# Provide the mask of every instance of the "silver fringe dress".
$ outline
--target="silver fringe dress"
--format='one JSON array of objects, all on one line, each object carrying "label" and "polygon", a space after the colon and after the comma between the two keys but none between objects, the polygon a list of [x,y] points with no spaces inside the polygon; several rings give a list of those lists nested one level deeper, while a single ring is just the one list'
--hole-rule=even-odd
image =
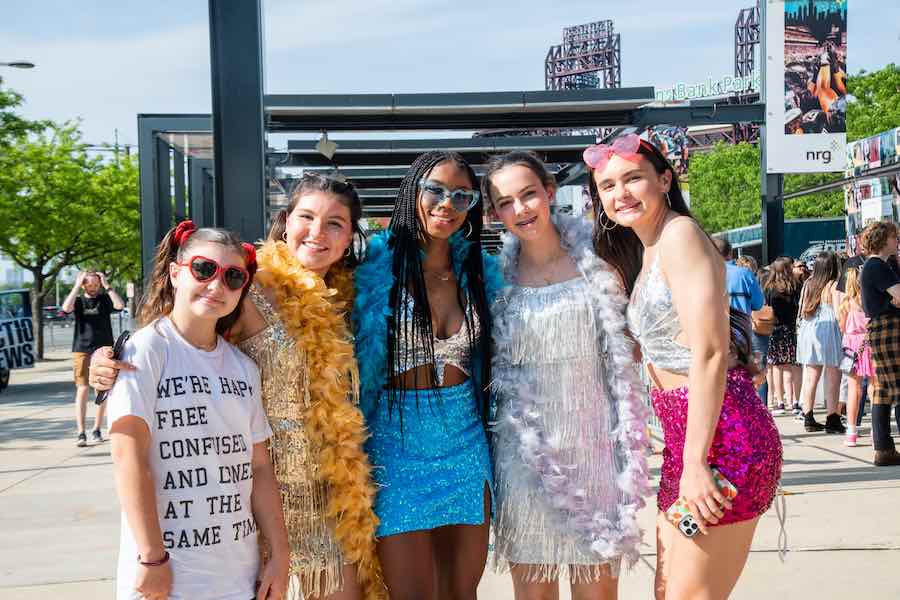
[{"label": "silver fringe dress", "polygon": [[[553,581],[566,574],[572,582],[591,582],[603,575],[617,577],[623,557],[631,564],[636,560],[642,536],[635,516],[649,490],[644,452],[647,446],[644,392],[632,354],[633,343],[625,336],[624,311],[627,300],[615,274],[592,252],[589,224],[579,219],[555,214],[554,221],[566,249],[578,265],[580,277],[544,287],[509,286],[494,308],[494,387],[497,406],[494,427],[493,459],[496,487],[495,566],[528,565],[524,576],[531,581]],[[518,241],[507,238],[501,258],[507,281],[515,281]]]}]

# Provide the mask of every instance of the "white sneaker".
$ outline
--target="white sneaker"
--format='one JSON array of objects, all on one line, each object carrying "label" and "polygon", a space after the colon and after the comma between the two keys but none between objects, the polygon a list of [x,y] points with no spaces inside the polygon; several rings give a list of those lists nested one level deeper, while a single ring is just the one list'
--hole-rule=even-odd
[{"label": "white sneaker", "polygon": [[785,408],[784,404],[779,404],[779,405],[772,409],[771,410],[771,414],[774,416],[781,416],[785,414]]}]

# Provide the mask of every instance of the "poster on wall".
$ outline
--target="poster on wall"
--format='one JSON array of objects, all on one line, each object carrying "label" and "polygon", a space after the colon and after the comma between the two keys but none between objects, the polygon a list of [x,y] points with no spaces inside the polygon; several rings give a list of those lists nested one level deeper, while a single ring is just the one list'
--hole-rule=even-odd
[{"label": "poster on wall", "polygon": [[34,367],[35,363],[35,356],[33,328],[31,317],[6,319],[0,317],[0,367],[11,370]]},{"label": "poster on wall", "polygon": [[766,0],[765,7],[767,69],[766,74],[766,97],[767,173],[831,172],[844,171],[847,166],[846,142],[847,72],[847,0]]},{"label": "poster on wall", "polygon": [[688,159],[689,155],[688,148],[687,128],[679,126],[661,125],[649,129],[649,141],[658,147],[663,154],[673,165],[679,176],[686,176],[689,166]]}]

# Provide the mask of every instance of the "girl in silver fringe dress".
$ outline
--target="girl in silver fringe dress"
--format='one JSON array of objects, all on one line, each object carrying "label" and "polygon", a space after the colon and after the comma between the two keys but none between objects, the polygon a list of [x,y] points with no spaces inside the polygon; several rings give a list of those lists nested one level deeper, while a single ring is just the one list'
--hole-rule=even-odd
[{"label": "girl in silver fringe dress", "polygon": [[495,566],[511,568],[517,598],[528,598],[557,590],[559,576],[569,575],[573,598],[616,598],[620,562],[635,563],[642,534],[635,517],[649,492],[645,452],[647,448],[645,393],[635,361],[634,344],[626,335],[624,311],[628,299],[617,273],[593,253],[590,222],[550,211],[556,183],[539,159],[528,153],[514,152],[492,159],[482,182],[484,198],[511,233],[506,235],[500,261],[508,285],[493,307],[493,389],[497,407],[493,428],[493,463],[496,487]]}]

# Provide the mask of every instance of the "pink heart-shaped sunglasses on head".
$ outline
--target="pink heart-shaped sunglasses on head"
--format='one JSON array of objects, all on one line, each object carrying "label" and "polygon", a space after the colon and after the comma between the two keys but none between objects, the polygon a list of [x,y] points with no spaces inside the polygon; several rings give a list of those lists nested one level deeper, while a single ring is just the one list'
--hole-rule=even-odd
[{"label": "pink heart-shaped sunglasses on head", "polygon": [[638,135],[632,133],[615,139],[611,144],[600,144],[591,146],[584,150],[583,155],[584,162],[594,170],[602,170],[613,155],[618,155],[627,160],[632,161],[636,160],[641,141]]}]

